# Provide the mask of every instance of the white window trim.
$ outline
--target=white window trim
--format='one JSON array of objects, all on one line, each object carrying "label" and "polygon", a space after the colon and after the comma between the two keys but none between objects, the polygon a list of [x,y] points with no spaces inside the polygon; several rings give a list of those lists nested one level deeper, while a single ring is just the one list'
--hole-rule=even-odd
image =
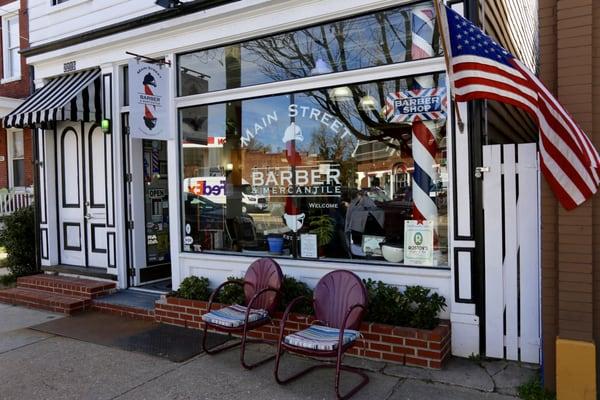
[{"label": "white window trim", "polygon": [[17,14],[20,8],[20,0],[17,0],[12,2],[1,6],[0,12],[0,16],[4,16],[10,14]]},{"label": "white window trim", "polygon": [[[177,97],[173,100],[175,111],[175,118],[177,122],[179,109],[188,107],[233,101],[316,89],[320,88],[346,85],[388,79],[400,79],[411,76],[439,73],[447,74],[444,56],[425,59],[405,62],[309,77],[217,91],[182,97]],[[175,244],[177,253],[181,259],[209,260],[215,257],[227,257],[238,262],[248,257],[234,252],[220,253],[206,253],[184,252],[181,247],[181,236],[172,235],[172,240],[180,241],[172,244],[172,251]],[[452,269],[451,245],[448,243],[448,258],[447,262],[431,268],[421,268],[403,264],[401,269],[421,276],[425,274],[433,274],[448,275]],[[333,266],[358,271],[362,269],[361,263],[343,262],[336,262],[336,260],[330,260],[310,264],[320,268],[329,269]],[[387,272],[398,269],[397,265],[376,264],[367,266],[369,272],[373,273],[376,269],[380,272]],[[306,267],[306,259],[285,259],[277,260],[290,266]],[[451,213],[453,190],[449,182],[448,190],[448,212]],[[171,70],[171,82],[177,82],[177,66]],[[450,135],[451,124],[453,119],[449,116],[446,135]],[[184,161],[177,155],[178,168],[182,168]],[[177,210],[181,210],[181,203],[179,198]],[[446,89],[448,90],[449,79],[446,79]],[[172,91],[176,92],[177,88],[173,87]],[[449,239],[451,234],[449,225]],[[121,107],[122,112],[126,107]]]},{"label": "white window trim", "polygon": [[14,186],[14,172],[13,161],[18,160],[25,159],[25,150],[27,149],[23,148],[24,154],[22,158],[13,158],[13,152],[14,132],[23,132],[23,140],[25,143],[24,131],[20,129],[7,129],[7,156],[8,184],[9,189],[21,188],[25,188],[28,186]]},{"label": "white window trim", "polygon": [[[18,54],[19,60],[19,73],[15,75],[6,76],[7,66],[10,61],[8,54],[10,50],[8,47],[8,41],[9,39],[7,34],[5,34],[5,29],[7,26],[9,20],[15,18],[17,19],[19,29],[18,36],[18,41],[20,42],[20,33],[21,25],[19,19],[18,8],[17,12],[4,14],[1,18],[2,28],[2,48],[3,68],[2,79],[0,83],[5,83],[20,80],[22,71],[21,72],[20,57],[21,59],[20,53]],[[19,51],[20,49],[20,43],[19,44]]]},{"label": "white window trim", "polygon": [[[437,73],[447,73],[443,56],[427,59],[419,60],[342,72],[326,74],[318,76],[274,82],[238,88],[223,90],[188,96],[175,98],[175,109],[180,108],[246,99],[250,98],[283,94],[294,92],[312,90],[327,87],[340,86],[368,81],[402,78],[409,76]],[[173,73],[177,73],[177,69],[173,67]]]},{"label": "white window trim", "polygon": [[48,9],[46,10],[46,14],[49,14],[59,12],[72,7],[77,6],[81,4],[86,3],[93,1],[94,0],[68,0],[67,2],[59,4],[54,5],[52,0],[48,0]]}]

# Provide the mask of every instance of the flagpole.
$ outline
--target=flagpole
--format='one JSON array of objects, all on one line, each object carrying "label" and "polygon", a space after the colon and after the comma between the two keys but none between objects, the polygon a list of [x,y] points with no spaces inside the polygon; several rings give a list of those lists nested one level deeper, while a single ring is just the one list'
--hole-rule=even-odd
[{"label": "flagpole", "polygon": [[[451,85],[451,91],[452,89],[451,97],[455,104],[456,102],[454,95],[455,90],[454,83],[453,79],[450,77],[451,73],[450,54],[448,50],[447,45],[446,37],[444,27],[442,23],[441,16],[442,16],[440,7],[439,0],[433,0],[436,12],[436,21],[441,38],[442,44],[444,51],[444,57],[447,70]],[[463,122],[458,104],[454,108],[458,124],[459,129],[461,133],[464,131],[464,122]]]}]

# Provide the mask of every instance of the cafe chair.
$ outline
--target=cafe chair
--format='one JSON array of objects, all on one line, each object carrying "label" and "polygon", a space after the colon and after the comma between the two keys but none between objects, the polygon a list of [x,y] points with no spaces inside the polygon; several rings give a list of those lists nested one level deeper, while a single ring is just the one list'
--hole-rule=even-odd
[{"label": "cafe chair", "polygon": [[[246,363],[245,358],[246,343],[263,343],[268,341],[247,338],[248,332],[261,326],[271,323],[271,317],[276,309],[281,295],[280,290],[283,280],[283,276],[280,266],[271,258],[261,258],[250,265],[245,275],[243,282],[235,281],[228,281],[221,284],[214,290],[209,299],[208,310],[202,317],[204,324],[204,333],[202,341],[202,348],[208,354],[212,355],[241,345],[240,360],[243,367],[247,369],[251,369],[275,358],[274,355],[252,364]],[[212,311],[213,303],[221,289],[227,285],[238,285],[244,288],[245,305],[236,304]],[[218,345],[207,349],[207,332],[209,327],[230,334],[241,334],[241,339],[232,344],[222,346]]]},{"label": "cafe chair", "polygon": [[[335,391],[338,399],[349,399],[369,382],[368,376],[360,370],[347,366],[342,365],[342,357],[346,351],[356,345],[360,336],[359,327],[366,312],[367,300],[367,291],[365,286],[358,276],[348,270],[337,270],[327,274],[321,278],[314,290],[313,303],[316,320],[309,328],[293,333],[285,335],[288,317],[294,306],[303,301],[308,301],[307,297],[299,297],[293,300],[286,309],[280,324],[280,329],[274,373],[275,380],[280,384],[286,384],[319,368],[335,368]],[[285,351],[313,357],[336,357],[336,364],[317,364],[301,371],[287,378],[280,377],[279,369],[282,356]],[[342,370],[357,374],[362,380],[342,396],[340,392],[340,376]]]}]

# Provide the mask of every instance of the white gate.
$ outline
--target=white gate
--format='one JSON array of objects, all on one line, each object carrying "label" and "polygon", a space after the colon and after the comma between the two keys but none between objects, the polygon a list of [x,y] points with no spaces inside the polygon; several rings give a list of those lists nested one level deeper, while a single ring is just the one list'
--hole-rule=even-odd
[{"label": "white gate", "polygon": [[486,356],[533,363],[540,363],[540,229],[539,204],[539,176],[536,144],[494,145],[483,146],[483,199],[485,232],[485,322]]}]

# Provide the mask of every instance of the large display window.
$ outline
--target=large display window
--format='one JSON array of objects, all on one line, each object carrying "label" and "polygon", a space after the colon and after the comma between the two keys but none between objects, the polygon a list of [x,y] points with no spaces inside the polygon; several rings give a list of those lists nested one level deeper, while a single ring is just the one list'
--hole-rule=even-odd
[{"label": "large display window", "polygon": [[187,252],[232,252],[253,255],[274,255],[282,257],[431,266],[447,265],[448,230],[447,193],[448,177],[446,153],[446,76],[440,73],[320,89],[179,109],[182,167],[183,250]]}]

